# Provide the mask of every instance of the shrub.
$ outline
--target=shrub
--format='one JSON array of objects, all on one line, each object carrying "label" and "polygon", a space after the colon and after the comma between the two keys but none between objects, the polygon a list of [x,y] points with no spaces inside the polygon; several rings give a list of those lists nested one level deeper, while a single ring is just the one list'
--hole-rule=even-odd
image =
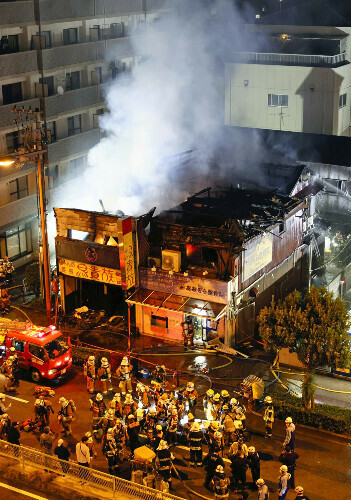
[{"label": "shrub", "polygon": [[27,266],[25,271],[25,275],[26,283],[27,288],[33,292],[37,299],[40,295],[41,291],[40,272],[39,265],[39,261],[35,261]]},{"label": "shrub", "polygon": [[292,418],[294,423],[300,424],[323,429],[337,433],[344,434],[351,433],[351,410],[346,408],[321,404],[316,404],[314,409],[309,409],[305,408],[301,398],[297,398],[287,393],[284,394],[277,392],[272,394],[275,411],[275,417],[284,420],[288,415]]}]

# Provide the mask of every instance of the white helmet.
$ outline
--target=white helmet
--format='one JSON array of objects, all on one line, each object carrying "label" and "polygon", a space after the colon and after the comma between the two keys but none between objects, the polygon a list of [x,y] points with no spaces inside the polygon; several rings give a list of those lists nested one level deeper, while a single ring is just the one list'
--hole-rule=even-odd
[{"label": "white helmet", "polygon": [[263,486],[265,483],[264,479],[260,478],[256,481],[257,486]]},{"label": "white helmet", "polygon": [[128,366],[129,364],[128,358],[127,357],[123,357],[122,362],[121,360],[121,365],[124,366]]},{"label": "white helmet", "polygon": [[264,403],[268,404],[272,404],[272,400],[271,396],[266,396],[264,400]]},{"label": "white helmet", "polygon": [[98,393],[96,396],[96,401],[102,401],[103,399],[103,397],[101,393]]},{"label": "white helmet", "polygon": [[120,401],[121,399],[121,394],[119,393],[115,393],[114,397],[112,398],[115,400]]},{"label": "white helmet", "polygon": [[287,417],[285,420],[285,423],[289,423],[289,424],[293,422],[292,418],[291,417]]},{"label": "white helmet", "polygon": [[131,403],[133,402],[132,395],[130,394],[126,394],[125,399],[125,403]]},{"label": "white helmet", "polygon": [[105,357],[104,356],[101,360],[101,366],[104,367],[108,367],[109,364],[107,358]]},{"label": "white helmet", "polygon": [[187,389],[191,391],[194,390],[194,383],[192,382],[188,382],[187,387]]},{"label": "white helmet", "polygon": [[68,401],[65,397],[61,397],[59,400],[59,402],[62,406],[66,406],[68,405]]},{"label": "white helmet", "polygon": [[168,445],[167,441],[164,440],[160,440],[159,446],[158,446],[157,450],[164,450],[168,449]]},{"label": "white helmet", "polygon": [[283,472],[287,472],[288,471],[288,467],[286,465],[282,465],[280,468],[280,471]]},{"label": "white helmet", "polygon": [[198,422],[194,422],[191,427],[191,431],[198,431],[200,430],[200,426]]},{"label": "white helmet", "polygon": [[224,469],[223,466],[219,465],[216,467],[216,472],[219,473],[223,474],[224,473]]},{"label": "white helmet", "polygon": [[157,426],[156,424],[156,430],[158,431],[162,431],[162,427],[159,423]]},{"label": "white helmet", "polygon": [[248,448],[248,452],[251,453],[255,453],[255,447],[251,446],[249,447]]},{"label": "white helmet", "polygon": [[95,363],[95,356],[91,355],[92,356],[89,356],[88,360],[88,364],[90,365],[94,365]]},{"label": "white helmet", "polygon": [[0,393],[0,400],[6,399],[4,398],[6,397],[5,394],[1,393]]}]

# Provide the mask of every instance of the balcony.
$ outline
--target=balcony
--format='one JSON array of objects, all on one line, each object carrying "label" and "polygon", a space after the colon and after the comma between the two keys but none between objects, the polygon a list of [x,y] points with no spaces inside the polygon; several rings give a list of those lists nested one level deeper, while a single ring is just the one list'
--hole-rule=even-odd
[{"label": "balcony", "polygon": [[62,95],[56,95],[46,98],[46,114],[47,118],[50,118],[60,114],[68,112],[76,109],[85,108],[101,103],[104,100],[101,92],[101,86],[97,86],[87,87],[71,91],[69,91]]},{"label": "balcony", "polygon": [[32,109],[39,108],[39,99],[32,99],[20,102],[12,104],[0,106],[0,129],[3,128],[9,127],[13,124],[14,115],[11,111],[15,105],[19,108],[25,106],[26,108],[31,107]]},{"label": "balcony", "polygon": [[85,154],[100,141],[100,132],[98,128],[93,130],[62,139],[54,143],[48,145],[48,152],[49,164],[55,164],[64,159],[73,156],[81,156]]},{"label": "balcony", "polygon": [[0,3],[0,20],[2,26],[8,25],[12,25],[21,26],[24,24],[34,24],[34,2],[30,1],[15,1],[17,2]]},{"label": "balcony", "polygon": [[126,37],[122,38],[116,38],[94,42],[82,43],[57,47],[43,50],[42,53],[43,68],[47,70],[59,67],[64,67],[80,63],[91,62],[105,59],[107,50],[113,50],[113,58],[115,59],[135,55],[135,51],[133,48],[130,37]]},{"label": "balcony", "polygon": [[272,53],[244,52],[235,52],[233,55],[233,62],[238,63],[252,63],[261,64],[284,65],[307,66],[339,66],[346,62],[347,62],[346,53],[343,53],[331,56],[325,55],[314,55],[294,54]]},{"label": "balcony", "polygon": [[37,196],[38,195],[34,194],[0,207],[0,219],[2,227],[13,224],[15,222],[30,216],[37,214]]},{"label": "balcony", "polygon": [[[36,51],[27,51],[25,52],[20,52],[3,55],[0,56],[0,77],[21,74],[26,74],[38,71],[37,60],[37,55]],[[19,3],[25,3],[24,1]]]},{"label": "balcony", "polygon": [[71,19],[94,18],[101,16],[113,15],[114,16],[125,16],[129,14],[142,13],[143,11],[142,4],[143,4],[142,0],[117,0],[104,0],[104,3],[99,0],[75,0],[73,3],[72,0],[62,0],[59,2],[52,0],[40,0],[40,8],[41,20],[46,22],[50,21],[63,19],[67,20]]}]

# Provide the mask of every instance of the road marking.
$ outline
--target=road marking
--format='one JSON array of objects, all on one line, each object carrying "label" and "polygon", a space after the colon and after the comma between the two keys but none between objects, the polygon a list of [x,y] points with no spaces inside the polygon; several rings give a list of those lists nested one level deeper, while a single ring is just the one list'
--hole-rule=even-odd
[{"label": "road marking", "polygon": [[29,401],[23,399],[8,395],[9,394],[5,394],[6,397],[9,398],[13,399],[20,402],[29,403]]},{"label": "road marking", "polygon": [[39,496],[24,490],[18,489],[9,485],[5,483],[1,483],[0,481],[0,487],[6,488],[13,491],[20,493],[24,495],[32,498],[38,500],[48,500],[48,498],[46,497]]}]

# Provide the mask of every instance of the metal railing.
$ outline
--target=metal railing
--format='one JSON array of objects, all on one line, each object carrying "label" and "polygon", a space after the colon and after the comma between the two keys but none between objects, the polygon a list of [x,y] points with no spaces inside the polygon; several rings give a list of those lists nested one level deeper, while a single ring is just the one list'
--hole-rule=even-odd
[{"label": "metal railing", "polygon": [[32,448],[11,444],[6,441],[0,440],[0,456],[16,460],[24,470],[27,465],[39,469],[44,469],[69,478],[76,480],[82,484],[88,484],[97,488],[109,491],[114,497],[121,493],[145,500],[184,500],[179,497],[150,488],[143,485],[122,479],[97,470],[81,466],[73,461],[63,461],[52,455],[45,454]]},{"label": "metal railing", "polygon": [[295,54],[271,53],[247,52],[234,52],[234,62],[248,62],[278,64],[285,64],[316,65],[316,66],[320,65],[333,66],[342,63],[346,61],[346,53],[342,53],[330,56],[328,55],[317,55]]}]

